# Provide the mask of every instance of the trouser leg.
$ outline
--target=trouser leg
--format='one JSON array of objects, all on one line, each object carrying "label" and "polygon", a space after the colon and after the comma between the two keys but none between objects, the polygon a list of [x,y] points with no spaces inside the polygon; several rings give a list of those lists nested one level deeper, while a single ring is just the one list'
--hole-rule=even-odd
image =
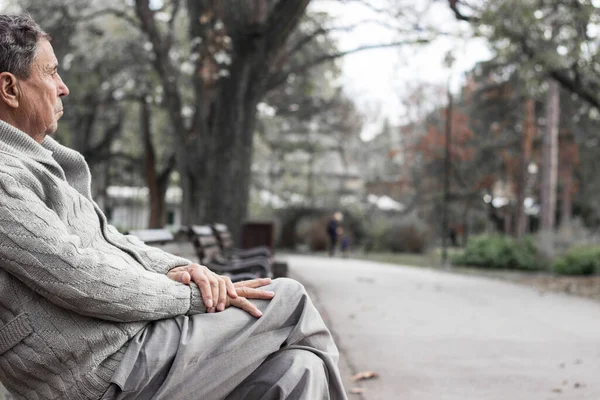
[{"label": "trouser leg", "polygon": [[329,255],[331,256],[335,255],[335,252],[337,244],[337,237],[332,235],[331,237],[330,235],[330,242]]},{"label": "trouser leg", "polygon": [[304,349],[295,349],[294,348],[279,351],[268,358],[228,396],[226,400],[241,400],[245,399],[260,400],[326,400],[330,399],[327,378],[327,370],[322,359],[312,352]]},{"label": "trouser leg", "polygon": [[[276,292],[272,301],[254,301],[264,314],[258,320],[243,311],[232,308],[220,313],[196,315],[183,320],[181,341],[169,373],[155,398],[160,399],[200,399],[207,400],[224,398],[256,371],[272,355],[294,349],[291,353],[271,357],[278,363],[289,361],[297,355],[301,358],[311,357],[306,355],[299,356],[296,349],[309,352],[318,357],[323,365],[328,384],[329,398],[336,400],[346,398],[337,366],[338,352],[331,335],[302,285],[292,279],[280,278],[265,288]],[[290,374],[281,382],[288,381],[296,374]]]}]

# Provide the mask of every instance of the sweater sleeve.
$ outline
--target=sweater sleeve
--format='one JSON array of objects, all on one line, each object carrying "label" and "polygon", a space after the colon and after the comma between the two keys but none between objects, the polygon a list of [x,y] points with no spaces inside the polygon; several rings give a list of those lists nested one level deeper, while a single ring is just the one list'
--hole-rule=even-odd
[{"label": "sweater sleeve", "polygon": [[[165,274],[173,268],[186,265],[192,264],[193,262],[185,258],[166,252],[159,248],[147,245],[143,241],[132,235],[125,235],[121,233],[113,226],[108,224],[103,216],[103,221],[106,225],[106,238],[120,247],[135,251],[137,256],[142,260],[145,268],[158,273]],[[101,212],[98,208],[97,213]]]},{"label": "sweater sleeve", "polygon": [[0,171],[0,266],[25,283],[33,290],[59,306],[87,316],[116,321],[156,320],[183,314],[193,314],[205,312],[197,286],[180,284],[163,274],[147,270],[132,259],[121,254],[121,250],[103,251],[91,245],[84,245],[81,237],[73,233],[72,227],[66,225],[56,212],[46,205],[38,181],[27,187],[6,171]]}]

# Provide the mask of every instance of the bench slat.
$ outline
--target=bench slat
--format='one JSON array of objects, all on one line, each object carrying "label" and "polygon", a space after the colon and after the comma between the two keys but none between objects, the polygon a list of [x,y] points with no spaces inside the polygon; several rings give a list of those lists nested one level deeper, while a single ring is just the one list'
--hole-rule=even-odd
[{"label": "bench slat", "polygon": [[169,231],[165,229],[144,229],[140,230],[133,230],[128,233],[137,237],[141,240],[146,243],[162,243],[174,241],[174,235]]}]

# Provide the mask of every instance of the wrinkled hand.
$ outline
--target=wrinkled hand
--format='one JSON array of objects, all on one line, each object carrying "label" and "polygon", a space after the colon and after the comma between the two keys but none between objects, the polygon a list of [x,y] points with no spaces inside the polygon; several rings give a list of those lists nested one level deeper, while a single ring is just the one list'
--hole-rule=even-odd
[{"label": "wrinkled hand", "polygon": [[228,297],[226,307],[232,306],[241,309],[258,318],[258,317],[262,316],[262,312],[251,302],[247,299],[260,299],[269,300],[274,297],[274,292],[261,289],[258,289],[271,283],[271,278],[259,278],[250,280],[237,282],[234,285],[238,296],[235,298]]},{"label": "wrinkled hand", "polygon": [[190,265],[173,268],[166,274],[170,278],[185,284],[189,284],[192,280],[197,285],[201,293],[202,299],[207,311],[211,313],[218,311],[222,311],[226,308],[227,296],[237,298],[237,293],[229,277],[217,275],[204,266],[196,264],[188,264]]},{"label": "wrinkled hand", "polygon": [[268,278],[255,279],[241,282],[232,283],[229,277],[216,274],[204,266],[196,264],[188,264],[190,265],[173,268],[167,274],[168,277],[181,283],[188,284],[192,281],[197,285],[201,293],[202,298],[208,313],[219,312],[230,306],[233,306],[241,309],[256,317],[260,317],[262,314],[255,305],[248,301],[248,299],[264,299],[268,300],[274,297],[274,292],[257,289],[269,284],[272,281]]}]

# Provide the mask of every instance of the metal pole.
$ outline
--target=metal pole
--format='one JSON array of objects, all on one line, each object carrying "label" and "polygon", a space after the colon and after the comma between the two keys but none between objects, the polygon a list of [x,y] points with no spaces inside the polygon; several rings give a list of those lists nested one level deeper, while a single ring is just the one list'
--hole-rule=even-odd
[{"label": "metal pole", "polygon": [[448,219],[449,215],[450,189],[451,165],[451,140],[452,120],[453,98],[450,91],[450,87],[448,85],[448,103],[446,117],[445,146],[444,167],[443,174],[444,178],[443,187],[442,227],[442,267],[448,267],[448,247],[449,223]]}]

